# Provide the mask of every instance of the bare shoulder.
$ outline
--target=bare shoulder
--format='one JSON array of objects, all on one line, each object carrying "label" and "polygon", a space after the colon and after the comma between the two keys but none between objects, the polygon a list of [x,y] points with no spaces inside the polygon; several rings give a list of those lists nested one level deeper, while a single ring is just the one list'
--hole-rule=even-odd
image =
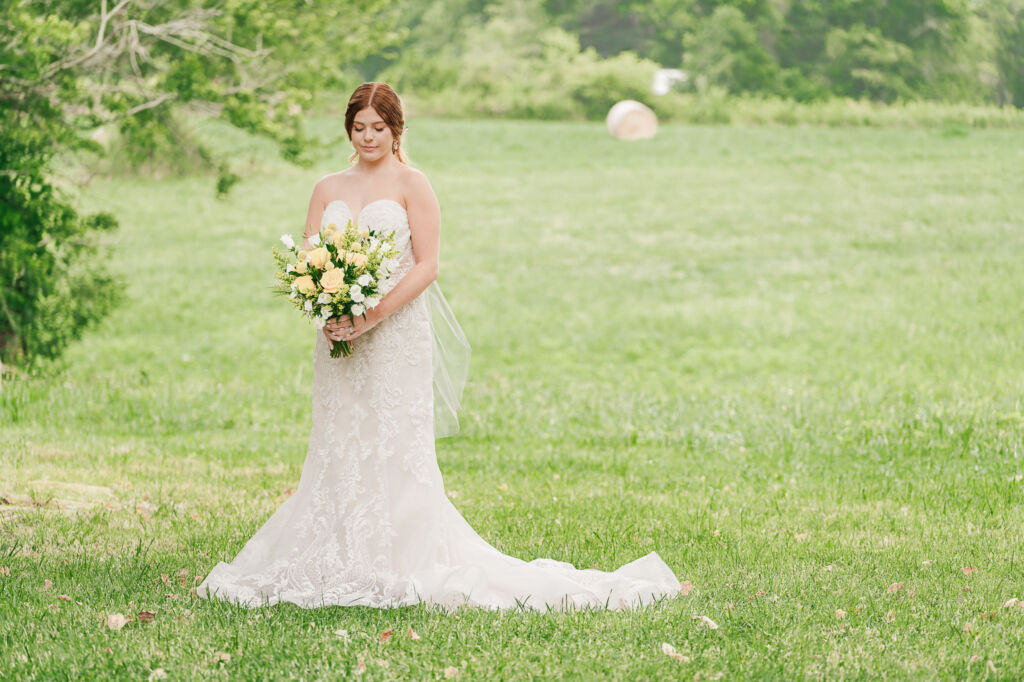
[{"label": "bare shoulder", "polygon": [[426,197],[433,197],[434,193],[431,185],[425,173],[418,169],[409,166],[402,168],[400,176],[403,192],[407,197],[417,199],[422,199]]},{"label": "bare shoulder", "polygon": [[347,182],[347,178],[351,176],[351,169],[348,169],[326,174],[319,179],[314,186],[313,195],[319,197],[325,204],[328,197],[333,197],[337,196],[339,188],[343,186]]},{"label": "bare shoulder", "polygon": [[350,169],[345,169],[345,170],[329,173],[321,177],[316,184],[316,188],[327,188],[335,186],[340,182],[344,182],[344,179],[352,174]]}]

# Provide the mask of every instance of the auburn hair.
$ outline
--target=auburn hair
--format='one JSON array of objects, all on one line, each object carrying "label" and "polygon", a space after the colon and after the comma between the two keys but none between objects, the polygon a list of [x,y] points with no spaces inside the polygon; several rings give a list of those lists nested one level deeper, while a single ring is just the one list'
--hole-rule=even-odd
[{"label": "auburn hair", "polygon": [[[355,116],[358,112],[368,107],[372,107],[381,117],[390,130],[395,140],[398,144],[398,149],[392,151],[401,163],[409,165],[409,160],[401,146],[402,134],[405,126],[401,101],[396,93],[386,82],[366,82],[356,88],[349,99],[345,114],[345,128],[350,140]],[[349,158],[350,163],[354,162],[359,153],[354,151]]]}]

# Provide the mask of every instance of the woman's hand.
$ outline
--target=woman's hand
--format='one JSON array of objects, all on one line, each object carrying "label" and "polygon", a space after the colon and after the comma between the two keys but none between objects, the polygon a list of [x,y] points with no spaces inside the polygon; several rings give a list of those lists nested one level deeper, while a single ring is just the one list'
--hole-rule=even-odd
[{"label": "woman's hand", "polygon": [[325,336],[332,341],[352,341],[375,326],[380,320],[370,311],[364,316],[354,316],[346,315],[339,317],[333,317],[328,320],[323,329]]}]

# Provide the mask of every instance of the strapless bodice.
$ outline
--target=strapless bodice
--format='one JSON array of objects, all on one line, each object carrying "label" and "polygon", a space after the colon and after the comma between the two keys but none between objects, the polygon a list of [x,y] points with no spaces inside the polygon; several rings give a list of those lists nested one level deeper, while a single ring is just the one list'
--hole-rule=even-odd
[{"label": "strapless bodice", "polygon": [[397,249],[404,255],[407,249],[411,249],[409,224],[407,211],[400,203],[391,199],[380,199],[372,201],[362,208],[358,217],[353,216],[351,210],[343,200],[337,199],[328,203],[324,210],[321,222],[321,228],[332,222],[342,229],[349,218],[354,218],[357,223],[379,233],[394,231]]}]

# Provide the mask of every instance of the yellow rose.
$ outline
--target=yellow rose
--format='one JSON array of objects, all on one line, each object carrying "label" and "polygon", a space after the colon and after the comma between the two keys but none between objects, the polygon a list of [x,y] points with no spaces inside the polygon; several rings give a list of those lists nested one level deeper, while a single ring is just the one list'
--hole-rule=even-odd
[{"label": "yellow rose", "polygon": [[306,259],[308,255],[308,251],[306,250],[299,250],[297,253],[297,258],[300,262],[304,262]]},{"label": "yellow rose", "polygon": [[335,246],[339,249],[341,249],[345,236],[343,232],[335,232],[332,236],[332,241]]},{"label": "yellow rose", "polygon": [[359,230],[360,237],[367,238],[369,235],[369,229],[365,227],[364,227]]},{"label": "yellow rose", "polygon": [[352,244],[350,248],[351,251],[361,251],[362,246],[360,242],[357,241]]},{"label": "yellow rose", "polygon": [[311,276],[305,275],[297,278],[293,282],[299,292],[306,295],[311,295],[315,290],[315,285]]},{"label": "yellow rose", "polygon": [[340,269],[334,269],[326,272],[321,278],[320,283],[323,291],[329,294],[335,293],[344,283],[344,271]]},{"label": "yellow rose", "polygon": [[357,253],[353,255],[353,264],[359,267],[365,266],[368,260],[367,254]]},{"label": "yellow rose", "polygon": [[324,247],[319,247],[309,252],[309,261],[311,266],[320,269],[322,269],[330,257],[328,250]]},{"label": "yellow rose", "polygon": [[327,226],[329,230],[334,231],[338,228],[337,227],[336,223],[332,222],[327,225]]},{"label": "yellow rose", "polygon": [[298,263],[293,266],[293,271],[301,275],[307,273],[307,264],[304,259],[300,259]]},{"label": "yellow rose", "polygon": [[354,263],[355,257],[361,254],[357,254],[353,252],[345,252],[345,261],[348,265]]},{"label": "yellow rose", "polygon": [[325,272],[328,271],[335,269],[335,265],[334,265],[333,261],[328,260],[324,268]]}]

